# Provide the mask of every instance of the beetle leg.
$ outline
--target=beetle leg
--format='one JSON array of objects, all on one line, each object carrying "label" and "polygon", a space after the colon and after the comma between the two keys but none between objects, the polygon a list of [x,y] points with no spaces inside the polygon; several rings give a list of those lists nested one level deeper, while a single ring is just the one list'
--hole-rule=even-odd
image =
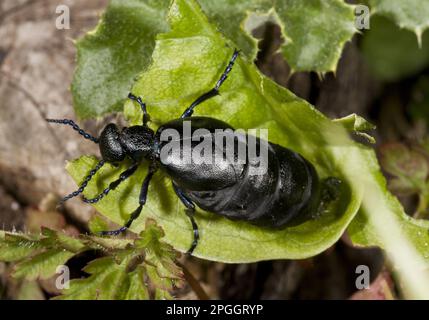
[{"label": "beetle leg", "polygon": [[128,98],[137,102],[140,106],[143,112],[143,126],[147,126],[147,122],[149,121],[150,117],[147,111],[146,105],[142,100],[141,98],[136,96],[131,93],[129,93],[128,96]]},{"label": "beetle leg", "polygon": [[104,165],[105,161],[104,160],[100,160],[97,165],[90,171],[89,175],[85,178],[83,182],[77,190],[69,194],[61,199],[58,205],[60,206],[61,205],[66,201],[72,198],[77,196],[83,192],[88,183],[100,168]]},{"label": "beetle leg", "polygon": [[133,165],[119,175],[121,176],[116,180],[110,183],[108,187],[104,189],[102,193],[101,193],[95,197],[90,199],[84,197],[83,200],[86,203],[92,203],[90,204],[96,203],[102,199],[105,196],[112,190],[113,190],[122,182],[128,178],[133,174],[134,174],[139,164],[138,163],[134,163]]},{"label": "beetle leg", "polygon": [[206,100],[211,98],[219,94],[219,89],[220,87],[227,78],[230,72],[239,53],[239,50],[235,49],[233,55],[228,64],[225,70],[218,81],[217,82],[214,88],[197,98],[184,112],[181,117],[181,118],[185,118],[191,116],[193,113],[193,109],[198,105]]},{"label": "beetle leg", "polygon": [[151,179],[153,175],[156,171],[156,167],[153,165],[151,165],[147,174],[142,184],[139,199],[139,206],[131,213],[130,217],[126,223],[125,224],[125,225],[118,229],[117,230],[105,231],[100,232],[100,235],[117,235],[123,232],[129,228],[135,219],[137,219],[141,213],[142,209],[146,202],[147,198],[148,189]]},{"label": "beetle leg", "polygon": [[94,137],[91,135],[87,133],[76,124],[73,120],[65,119],[46,119],[47,122],[61,124],[69,125],[76,131],[86,139],[93,141],[94,143],[98,143],[98,138]]},{"label": "beetle leg", "polygon": [[183,192],[177,185],[173,183],[173,188],[176,194],[179,198],[181,201],[186,207],[187,208],[186,213],[190,220],[192,225],[194,238],[190,248],[188,250],[186,254],[191,255],[198,243],[199,237],[199,230],[194,218],[195,210],[195,206],[193,203]]}]

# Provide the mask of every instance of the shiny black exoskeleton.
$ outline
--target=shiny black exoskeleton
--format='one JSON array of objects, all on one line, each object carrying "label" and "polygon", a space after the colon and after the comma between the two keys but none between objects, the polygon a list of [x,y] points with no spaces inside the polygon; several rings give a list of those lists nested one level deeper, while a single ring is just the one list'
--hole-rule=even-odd
[{"label": "shiny black exoskeleton", "polygon": [[[73,121],[48,119],[51,122],[70,125],[87,139],[99,144],[102,159],[86,178],[80,188],[62,199],[63,202],[82,193],[89,181],[105,162],[116,164],[127,158],[132,160],[131,166],[126,170],[99,195],[91,199],[83,198],[86,203],[98,202],[123,181],[132,175],[143,161],[150,161],[149,170],[142,184],[138,206],[124,226],[117,230],[101,232],[105,235],[116,235],[126,230],[139,215],[146,201],[150,181],[156,170],[161,169],[172,179],[172,184],[175,192],[185,206],[193,227],[194,239],[188,253],[192,253],[197,244],[199,236],[197,225],[194,218],[195,205],[205,210],[231,219],[244,220],[260,226],[273,227],[283,227],[297,217],[309,216],[319,210],[322,199],[321,184],[313,165],[300,155],[286,148],[256,138],[257,145],[265,142],[268,148],[267,170],[261,175],[250,174],[252,167],[257,165],[250,160],[245,163],[227,162],[210,164],[183,161],[183,150],[179,153],[168,153],[161,158],[162,151],[168,142],[160,138],[169,128],[181,133],[185,121],[190,121],[192,133],[199,129],[206,129],[209,135],[214,135],[217,129],[231,129],[228,134],[233,134],[232,128],[225,122],[210,117],[192,117],[193,109],[202,102],[217,95],[222,84],[227,78],[238,55],[235,49],[233,56],[214,88],[196,99],[184,112],[181,117],[160,126],[156,132],[148,127],[149,116],[142,100],[130,93],[129,98],[137,102],[143,111],[143,124],[119,130],[115,124],[108,124],[97,139],[78,127]],[[213,155],[223,155],[224,150],[213,145]],[[193,140],[189,153],[198,144]],[[179,138],[182,143],[186,138],[182,133]],[[238,141],[233,137],[235,145]]]}]

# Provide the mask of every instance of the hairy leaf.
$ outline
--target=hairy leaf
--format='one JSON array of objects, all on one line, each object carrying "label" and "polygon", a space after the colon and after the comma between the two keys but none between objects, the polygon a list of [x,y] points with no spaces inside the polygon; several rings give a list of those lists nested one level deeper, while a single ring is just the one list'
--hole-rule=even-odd
[{"label": "hairy leaf", "polygon": [[77,58],[78,62],[72,85],[73,102],[76,113],[80,118],[89,118],[98,117],[106,113],[121,110],[122,103],[130,89],[136,75],[148,65],[155,42],[155,34],[166,30],[168,25],[165,20],[165,13],[170,0],[112,0],[103,15],[97,27],[77,42]]},{"label": "hairy leaf", "polygon": [[205,12],[221,31],[238,45],[250,59],[256,59],[257,43],[251,33],[255,28],[268,21],[279,25],[281,30],[284,43],[280,49],[293,71],[313,71],[322,73],[336,70],[336,66],[341,54],[344,44],[351,39],[356,30],[354,26],[354,10],[352,6],[338,0],[316,1],[286,0],[255,0],[251,1],[245,0],[236,1],[226,0],[215,1],[205,0],[199,0]]},{"label": "hairy leaf", "polygon": [[369,0],[371,7],[372,13],[376,13],[391,18],[400,28],[404,28],[414,32],[417,36],[419,43],[421,43],[421,37],[423,33],[429,26],[429,1],[413,0],[404,1],[402,0]]},{"label": "hairy leaf", "polygon": [[9,262],[13,261],[17,261],[27,257],[36,252],[43,247],[39,242],[38,237],[34,237],[21,234],[15,234],[5,233],[0,239],[0,261],[5,261]]},{"label": "hairy leaf", "polygon": [[381,149],[381,164],[383,169],[395,177],[391,185],[393,191],[406,194],[418,192],[423,192],[426,188],[426,182],[429,171],[429,168],[427,160],[424,155],[417,151],[413,150],[402,144],[398,143],[384,145]]},{"label": "hairy leaf", "polygon": [[363,131],[373,130],[376,127],[363,118],[355,114],[351,114],[342,118],[332,120],[334,121],[341,124],[347,130],[357,135],[361,136],[371,143],[375,143],[375,139],[370,135]]},{"label": "hairy leaf", "polygon": [[[173,260],[177,257],[171,247],[159,241],[158,236],[162,237],[162,232],[152,221],[147,226],[146,231],[141,233],[142,238],[137,239],[134,245],[126,248],[120,251],[113,251],[112,255],[92,261],[92,262],[83,269],[91,276],[84,279],[75,279],[70,282],[70,288],[65,290],[62,295],[57,299],[80,300],[120,300],[124,299],[133,300],[150,298],[150,291],[153,291],[153,298],[158,299],[172,298],[169,292],[176,283],[180,283],[182,276]],[[143,239],[149,235],[153,239],[148,242]],[[164,265],[166,263],[174,267],[170,269],[166,269]]]},{"label": "hairy leaf", "polygon": [[90,262],[83,270],[91,275],[84,279],[71,280],[69,289],[68,287],[58,299],[132,299],[171,298],[169,291],[175,286],[181,285],[183,276],[181,270],[175,263],[177,254],[172,247],[159,239],[163,236],[163,231],[154,221],[149,219],[146,223],[145,230],[134,240],[104,238],[93,236],[83,236],[76,238],[45,228],[40,236],[35,236],[6,232],[0,233],[0,261],[15,261],[13,276],[26,281],[50,278],[55,274],[58,266],[63,265],[73,256],[86,250],[97,250],[104,253],[105,257]]},{"label": "hairy leaf", "polygon": [[[78,61],[72,85],[73,101],[77,115],[81,118],[98,117],[106,113],[121,110],[121,106],[136,76],[148,66],[154,48],[156,34],[167,31],[168,25],[165,17],[170,0],[112,0],[96,29],[90,32],[82,39],[77,41]],[[355,32],[353,7],[339,0],[310,1],[292,0],[216,0],[200,0],[201,5],[210,19],[251,60],[256,59],[257,41],[252,35],[252,30],[269,21],[280,25],[284,42],[280,49],[293,71],[312,71],[323,73],[335,70],[345,43],[350,40]]]},{"label": "hairy leaf", "polygon": [[46,279],[54,275],[58,266],[63,265],[75,254],[64,249],[50,249],[32,257],[17,264],[14,271],[14,276],[17,278],[24,278],[28,280],[34,280],[39,278]]},{"label": "hairy leaf", "polygon": [[[420,72],[429,65],[429,32],[424,33],[423,38],[422,45],[419,47],[414,35],[410,31],[401,29],[387,18],[376,15],[371,18],[371,28],[365,32],[362,42],[362,50],[365,58],[372,73],[380,79],[386,81],[395,81],[405,77],[412,76]],[[413,10],[418,11],[414,7]]]},{"label": "hairy leaf", "polygon": [[66,289],[63,295],[58,298],[62,299],[83,300],[114,300],[119,298],[122,293],[122,285],[126,277],[126,260],[119,264],[117,264],[113,257],[105,257],[93,261],[83,269],[83,270],[91,275],[87,278],[83,279],[72,280],[70,284],[70,289]]}]

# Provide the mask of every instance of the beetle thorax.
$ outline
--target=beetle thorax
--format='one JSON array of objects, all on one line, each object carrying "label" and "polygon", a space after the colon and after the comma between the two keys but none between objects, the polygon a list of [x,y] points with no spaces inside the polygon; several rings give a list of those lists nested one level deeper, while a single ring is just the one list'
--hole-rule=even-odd
[{"label": "beetle thorax", "polygon": [[101,155],[105,161],[112,163],[117,163],[123,161],[127,155],[128,156],[135,161],[139,162],[145,158],[149,158],[152,157],[152,146],[154,138],[154,132],[149,128],[145,126],[135,126],[123,128],[121,132],[120,132],[115,124],[108,124],[101,133],[99,141]]},{"label": "beetle thorax", "polygon": [[152,146],[154,138],[154,132],[149,128],[145,126],[134,126],[123,129],[120,135],[119,140],[122,146],[126,151],[127,155],[128,155],[136,161],[140,161],[144,158],[150,158],[152,155]]}]

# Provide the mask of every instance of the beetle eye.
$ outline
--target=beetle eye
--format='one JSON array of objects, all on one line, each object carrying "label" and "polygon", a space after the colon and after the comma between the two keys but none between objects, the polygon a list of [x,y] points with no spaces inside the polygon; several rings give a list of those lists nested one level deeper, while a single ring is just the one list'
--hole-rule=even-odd
[{"label": "beetle eye", "polygon": [[119,137],[120,133],[116,125],[111,123],[106,126],[102,132],[100,136],[99,141],[100,151],[103,159],[108,162],[112,163],[121,162],[125,157],[125,153],[119,141]]}]

